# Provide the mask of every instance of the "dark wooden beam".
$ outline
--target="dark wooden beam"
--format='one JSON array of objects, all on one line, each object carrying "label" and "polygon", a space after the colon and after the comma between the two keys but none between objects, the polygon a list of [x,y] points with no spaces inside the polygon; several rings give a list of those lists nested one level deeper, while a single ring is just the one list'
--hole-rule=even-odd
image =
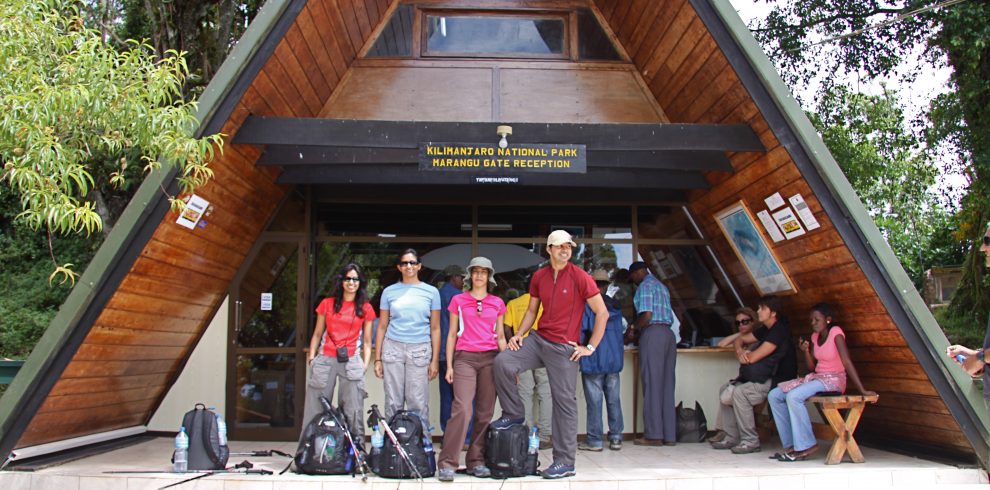
[{"label": "dark wooden beam", "polygon": [[[284,118],[252,115],[248,117],[231,141],[235,144],[278,145],[416,149],[422,142],[466,143],[497,142],[496,123],[350,120],[307,118]],[[746,124],[717,125],[713,124],[567,124],[545,123],[504,123],[513,126],[513,133],[509,138],[509,143],[550,144],[585,144],[589,151],[603,150],[646,151],[660,150],[727,151],[766,151],[755,132]]]},{"label": "dark wooden beam", "polygon": [[433,203],[444,203],[458,206],[470,203],[498,205],[513,201],[530,203],[537,202],[555,202],[581,200],[582,202],[651,203],[686,203],[685,191],[665,188],[607,189],[603,190],[595,187],[569,187],[565,189],[558,187],[526,186],[482,186],[418,185],[413,189],[406,185],[384,184],[375,186],[375,192],[370,194],[368,186],[341,184],[318,184],[313,186],[313,195],[319,200],[332,201],[378,202],[383,195],[392,196],[405,202],[409,200]]},{"label": "dark wooden beam", "polygon": [[[504,184],[488,184],[476,182],[476,177],[507,177],[501,174],[478,172],[423,172],[413,165],[349,165],[308,167],[294,166],[285,168],[276,181],[281,184],[339,184],[372,185],[459,185],[500,186]],[[608,169],[592,171],[586,174],[555,174],[535,173],[510,176],[519,179],[515,185],[530,186],[603,188],[622,189],[656,188],[669,189],[708,189],[708,184],[701,173],[666,170],[634,170]]]},{"label": "dark wooden beam", "polygon": [[[356,164],[397,164],[418,162],[419,154],[418,149],[308,146],[269,145],[257,161],[257,165],[282,166],[302,166]],[[732,171],[731,163],[724,152],[707,150],[699,151],[677,150],[659,151],[646,151],[596,150],[587,152],[587,166],[594,168],[629,168],[713,171]]]}]

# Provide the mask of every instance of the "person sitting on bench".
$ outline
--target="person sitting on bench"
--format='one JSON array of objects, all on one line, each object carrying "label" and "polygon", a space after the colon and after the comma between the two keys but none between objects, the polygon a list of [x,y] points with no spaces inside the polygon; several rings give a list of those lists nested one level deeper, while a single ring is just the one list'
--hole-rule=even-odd
[{"label": "person sitting on bench", "polygon": [[812,330],[811,341],[801,338],[798,349],[804,354],[806,365],[810,373],[804,377],[781,383],[769,393],[768,398],[784,452],[775,454],[774,458],[780,461],[795,461],[804,460],[819,450],[805,403],[807,399],[819,393],[832,392],[839,394],[845,392],[848,377],[859,393],[869,396],[876,393],[864,389],[849,355],[843,330],[833,323],[835,316],[833,308],[828,303],[819,303],[812,308],[810,319]]}]

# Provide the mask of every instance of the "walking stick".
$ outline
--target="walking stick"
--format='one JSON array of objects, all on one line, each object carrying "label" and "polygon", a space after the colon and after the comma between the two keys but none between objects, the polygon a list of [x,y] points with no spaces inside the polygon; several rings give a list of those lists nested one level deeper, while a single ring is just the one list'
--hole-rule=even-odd
[{"label": "walking stick", "polygon": [[418,480],[423,481],[423,478],[417,467],[414,465],[408,454],[398,440],[394,433],[379,412],[377,405],[373,404],[370,411],[373,419],[376,419],[389,439],[397,450],[402,460],[409,465],[412,470],[415,474]]}]

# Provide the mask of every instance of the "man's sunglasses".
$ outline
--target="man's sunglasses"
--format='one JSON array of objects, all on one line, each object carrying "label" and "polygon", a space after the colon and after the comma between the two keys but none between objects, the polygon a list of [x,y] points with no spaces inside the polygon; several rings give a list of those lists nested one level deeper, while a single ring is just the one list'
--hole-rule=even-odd
[{"label": "man's sunglasses", "polygon": [[744,319],[742,320],[735,320],[735,325],[738,326],[743,325],[747,325],[751,324],[753,320],[751,319]]},{"label": "man's sunglasses", "polygon": [[416,261],[403,261],[399,262],[400,267],[401,266],[414,266],[419,265],[420,262]]}]

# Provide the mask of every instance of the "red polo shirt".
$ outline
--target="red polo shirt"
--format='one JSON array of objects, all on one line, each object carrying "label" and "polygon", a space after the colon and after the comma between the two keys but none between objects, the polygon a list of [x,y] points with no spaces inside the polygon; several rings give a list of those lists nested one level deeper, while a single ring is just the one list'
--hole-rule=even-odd
[{"label": "red polo shirt", "polygon": [[536,272],[531,280],[530,294],[541,301],[544,313],[540,318],[538,334],[546,340],[557,343],[580,342],[580,327],[587,299],[601,293],[591,275],[569,262],[558,274],[555,281],[552,266],[544,267]]}]

